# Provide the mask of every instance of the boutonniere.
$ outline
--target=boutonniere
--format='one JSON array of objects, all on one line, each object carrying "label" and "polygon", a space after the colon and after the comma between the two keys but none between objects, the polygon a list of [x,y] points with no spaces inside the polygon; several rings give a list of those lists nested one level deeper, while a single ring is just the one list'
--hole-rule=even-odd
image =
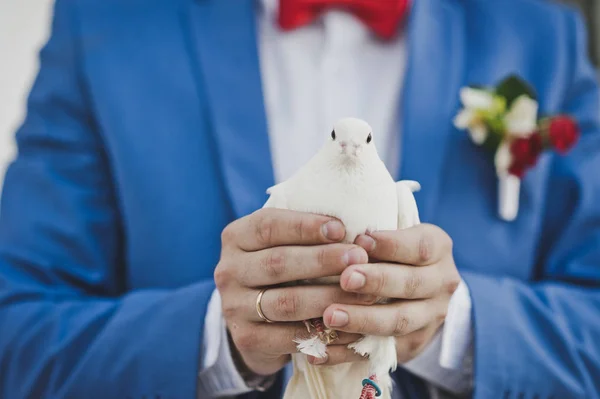
[{"label": "boutonniere", "polygon": [[492,154],[498,179],[498,210],[500,217],[506,221],[513,221],[518,215],[520,183],[527,171],[535,166],[541,153],[547,150],[553,150],[561,154],[568,152],[579,138],[579,127],[576,121],[568,116],[562,115],[538,118],[538,104],[534,91],[526,82],[515,76],[510,76],[494,88],[466,87],[460,90],[460,97],[463,107],[453,121],[457,128],[468,132],[473,143],[486,149]]}]

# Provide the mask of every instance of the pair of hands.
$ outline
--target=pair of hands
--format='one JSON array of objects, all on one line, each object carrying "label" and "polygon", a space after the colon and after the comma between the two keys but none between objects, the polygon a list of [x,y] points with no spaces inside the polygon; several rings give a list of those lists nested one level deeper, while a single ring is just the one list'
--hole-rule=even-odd
[{"label": "pair of hands", "polygon": [[[223,313],[233,342],[247,367],[256,374],[271,375],[280,370],[297,350],[293,339],[306,334],[306,328],[300,321],[322,316],[326,325],[339,331],[339,339],[329,346],[327,359],[308,358],[311,363],[332,365],[345,362],[365,360],[346,347],[364,335],[396,336],[398,362],[404,363],[418,355],[429,343],[445,319],[449,300],[461,281],[452,256],[452,242],[446,233],[436,226],[423,224],[404,230],[373,233],[359,236],[353,244],[341,244],[346,232],[342,223],[330,217],[277,209],[262,209],[227,226],[222,233],[222,254],[214,276],[222,301]],[[262,288],[300,280],[312,279],[340,274],[340,284],[276,287],[268,289],[262,297],[261,306],[266,317],[276,323],[262,322],[255,309],[256,298]],[[378,296],[396,299],[386,304],[374,304]],[[375,259],[380,263],[367,263]]]}]

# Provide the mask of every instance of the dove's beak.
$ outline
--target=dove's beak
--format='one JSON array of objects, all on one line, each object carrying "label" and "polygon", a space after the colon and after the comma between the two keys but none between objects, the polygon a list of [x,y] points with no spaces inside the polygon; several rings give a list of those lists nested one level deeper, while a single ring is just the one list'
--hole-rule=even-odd
[{"label": "dove's beak", "polygon": [[341,148],[341,154],[347,155],[353,157],[351,156],[357,157],[355,156],[361,155],[360,154],[362,150],[362,145],[354,142],[349,143],[345,141],[341,141],[339,144]]}]

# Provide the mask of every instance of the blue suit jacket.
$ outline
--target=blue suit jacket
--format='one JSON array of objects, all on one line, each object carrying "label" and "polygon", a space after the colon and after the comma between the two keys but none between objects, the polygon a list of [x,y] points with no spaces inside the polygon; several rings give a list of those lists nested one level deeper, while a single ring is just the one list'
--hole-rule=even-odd
[{"label": "blue suit jacket", "polygon": [[[27,117],[17,136],[20,153],[7,172],[3,193],[0,226],[0,398],[194,398],[206,307],[213,288],[212,274],[220,253],[220,232],[227,223],[260,207],[273,180],[256,45],[253,0],[58,0],[52,37],[41,53],[41,70],[29,98]],[[599,91],[586,52],[585,32],[579,17],[570,10],[539,0],[416,0],[408,26],[409,63],[402,103],[402,178],[419,180],[424,188],[417,196],[424,221],[441,225],[454,240],[456,262],[471,291],[474,308],[476,398],[588,398],[600,396],[600,134]],[[499,220],[496,211],[496,179],[490,155],[470,143],[466,134],[453,129],[451,121],[459,107],[458,90],[466,84],[494,84],[510,73],[518,73],[538,90],[542,113],[567,112],[577,117],[583,128],[582,141],[568,157],[546,154],[523,181],[519,218],[510,224]]]}]

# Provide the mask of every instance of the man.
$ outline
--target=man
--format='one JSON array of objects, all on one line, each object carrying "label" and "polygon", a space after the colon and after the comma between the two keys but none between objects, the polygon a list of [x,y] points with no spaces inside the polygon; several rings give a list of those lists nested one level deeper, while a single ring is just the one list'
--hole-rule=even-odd
[{"label": "man", "polygon": [[[385,2],[326,2],[226,0],[57,1],[52,37],[41,55],[41,69],[28,103],[28,115],[17,136],[20,153],[5,177],[0,226],[0,396],[10,398],[186,398],[241,394],[279,398],[290,369],[285,367],[302,319],[324,314],[325,323],[342,331],[339,341],[329,349],[326,364],[360,360],[344,348],[362,332],[397,336],[400,368],[396,374],[398,398],[423,397],[430,393],[478,397],[598,397],[600,368],[600,180],[600,129],[598,89],[586,52],[585,34],[580,17],[565,7],[540,0],[424,0]],[[396,177],[418,180],[424,189],[417,197],[424,225],[402,232],[381,232],[359,238],[357,246],[338,244],[345,230],[332,218],[281,211],[255,211],[264,204],[266,187],[285,179],[311,156],[336,118],[349,115],[365,118],[373,125],[384,161]],[[514,72],[536,87],[542,114],[569,113],[583,128],[582,140],[567,158],[548,154],[523,180],[519,217],[510,224],[497,218],[493,160],[452,127],[460,88],[469,84],[492,85]],[[276,288],[260,291],[273,284],[325,274],[342,274],[340,287]],[[371,294],[403,299],[379,308],[369,307]],[[387,262],[380,269],[366,264],[367,254]],[[459,304],[442,325],[451,297]]]}]

